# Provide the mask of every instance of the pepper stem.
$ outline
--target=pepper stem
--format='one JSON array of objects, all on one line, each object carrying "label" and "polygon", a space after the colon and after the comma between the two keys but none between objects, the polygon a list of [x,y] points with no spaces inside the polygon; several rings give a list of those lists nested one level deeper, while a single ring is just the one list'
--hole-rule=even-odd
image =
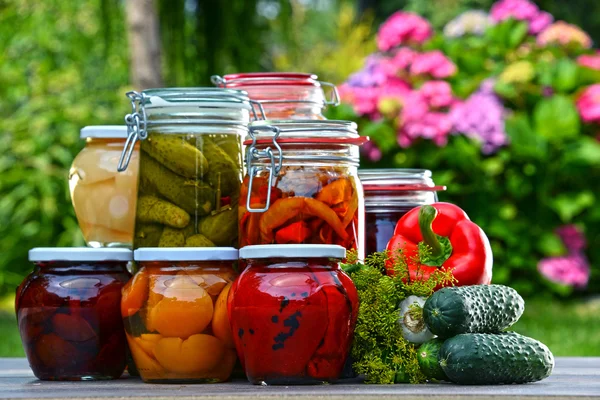
[{"label": "pepper stem", "polygon": [[420,252],[420,260],[423,265],[434,266],[441,267],[445,261],[449,258],[452,252],[452,246],[448,238],[435,234],[432,228],[432,224],[438,213],[436,209],[430,205],[425,205],[420,208],[418,221],[423,241],[419,244]]}]

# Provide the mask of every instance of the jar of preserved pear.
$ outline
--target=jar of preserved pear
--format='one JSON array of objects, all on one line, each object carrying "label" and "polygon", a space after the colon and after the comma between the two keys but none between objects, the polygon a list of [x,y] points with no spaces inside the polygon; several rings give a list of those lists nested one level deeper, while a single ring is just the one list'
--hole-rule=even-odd
[{"label": "jar of preserved pear", "polygon": [[258,121],[251,124],[246,150],[247,173],[243,182],[239,204],[240,246],[263,244],[320,244],[339,245],[349,250],[356,250],[360,259],[364,256],[364,202],[362,186],[358,178],[359,148],[369,138],[358,136],[355,123],[346,121],[281,120],[277,121]]},{"label": "jar of preserved pear", "polygon": [[365,169],[358,172],[364,191],[365,199],[366,229],[366,250],[368,254],[385,250],[388,242],[394,234],[394,230],[398,220],[413,208],[423,205],[438,202],[437,191],[446,190],[445,186],[434,185],[431,171],[422,169]]},{"label": "jar of preserved pear", "polygon": [[121,152],[127,136],[127,126],[87,126],[80,130],[80,137],[86,141],[85,146],[74,159],[69,174],[69,185],[72,202],[79,225],[88,246],[95,247],[131,247],[133,236],[137,190],[139,151],[139,144],[134,148],[128,170],[118,173],[117,168]]},{"label": "jar of preserved pear", "polygon": [[261,72],[257,73],[247,73],[231,74],[223,76],[213,76],[212,81],[217,87],[245,90],[251,99],[260,103],[267,119],[313,119],[324,120],[323,112],[327,106],[337,106],[340,100],[337,88],[331,83],[319,81],[317,75],[304,73],[280,72]]},{"label": "jar of preserved pear", "polygon": [[244,91],[213,88],[175,88],[171,89],[153,89],[127,93],[132,102],[132,113],[126,116],[129,131],[128,142],[123,150],[119,170],[125,170],[135,142],[140,141],[139,182],[133,247],[203,247],[236,246],[238,241],[237,219],[238,215],[235,206],[239,200],[242,171],[242,138],[248,134],[248,125],[253,107]]}]

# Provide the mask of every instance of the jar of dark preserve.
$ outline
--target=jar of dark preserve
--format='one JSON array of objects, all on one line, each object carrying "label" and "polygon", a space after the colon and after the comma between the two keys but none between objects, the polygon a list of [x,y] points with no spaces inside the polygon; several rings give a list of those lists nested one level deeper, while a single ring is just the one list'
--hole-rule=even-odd
[{"label": "jar of dark preserve", "polygon": [[20,334],[29,363],[36,377],[42,380],[76,380],[115,379],[120,377],[125,369],[127,345],[120,312],[121,290],[130,277],[126,269],[127,263],[132,260],[132,253],[129,249],[110,248],[36,248],[29,251],[29,260],[35,264],[34,271],[27,276],[17,290],[15,304]]},{"label": "jar of dark preserve", "polygon": [[[336,87],[331,83],[319,81],[317,76],[313,74],[288,72],[257,72],[253,73],[243,73],[226,75],[222,77],[217,75],[210,78],[217,87],[242,90],[248,93],[250,99],[261,104],[265,119],[303,119],[324,120],[323,111],[327,106],[339,106],[339,95]],[[329,89],[330,95],[325,94],[325,88]]]},{"label": "jar of dark preserve", "polygon": [[244,247],[239,254],[248,266],[233,284],[228,301],[228,308],[236,349],[249,381],[254,384],[304,384],[330,382],[339,379],[350,349],[358,310],[358,295],[353,282],[339,267],[340,261],[345,258],[346,249],[336,245],[257,245]]},{"label": "jar of dark preserve", "polygon": [[437,191],[445,190],[445,186],[436,186],[431,177],[431,171],[422,169],[366,169],[358,172],[363,188],[365,197],[366,243],[366,250],[367,254],[384,251],[393,234],[396,224],[401,217],[414,207],[437,202]]}]

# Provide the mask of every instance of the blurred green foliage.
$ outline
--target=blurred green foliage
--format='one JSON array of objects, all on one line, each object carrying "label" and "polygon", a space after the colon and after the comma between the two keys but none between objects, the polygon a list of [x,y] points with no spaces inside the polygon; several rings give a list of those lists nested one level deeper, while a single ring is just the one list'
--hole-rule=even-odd
[{"label": "blurred green foliage", "polygon": [[[123,46],[124,26],[115,22],[123,19],[122,8],[107,2],[77,2],[50,0],[41,2],[33,0],[2,0],[0,6],[0,118],[0,293],[13,289],[31,268],[27,260],[28,248],[43,246],[65,246],[82,245],[83,241],[71,206],[67,182],[68,170],[74,156],[83,145],[78,135],[81,126],[96,124],[121,123],[123,114],[128,108],[123,94],[128,83],[127,48]],[[103,19],[114,23],[103,23]]]}]

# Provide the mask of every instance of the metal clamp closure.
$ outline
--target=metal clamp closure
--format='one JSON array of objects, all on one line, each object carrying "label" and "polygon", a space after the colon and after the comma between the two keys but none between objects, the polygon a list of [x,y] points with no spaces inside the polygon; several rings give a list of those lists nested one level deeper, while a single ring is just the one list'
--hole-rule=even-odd
[{"label": "metal clamp closure", "polygon": [[[267,211],[270,205],[271,194],[274,176],[277,176],[282,168],[283,156],[282,150],[276,139],[280,136],[280,129],[274,126],[267,125],[256,127],[250,127],[249,132],[253,142],[247,148],[247,168],[249,179],[246,206],[247,211],[255,213]],[[254,177],[264,170],[268,171],[268,188],[264,208],[251,208],[251,201]],[[257,139],[254,131],[269,130],[274,133],[272,140],[274,148],[278,151],[277,162],[273,150],[270,146],[262,150],[256,149],[256,143]],[[269,162],[266,166],[258,165],[252,165],[254,161],[259,161],[265,159]]]},{"label": "metal clamp closure", "polygon": [[126,93],[131,102],[132,112],[125,116],[125,122],[127,126],[128,134],[125,144],[118,163],[117,170],[121,172],[125,171],[128,167],[136,144],[138,140],[143,140],[147,138],[147,117],[144,105],[146,98],[144,94],[135,91],[131,91]]},{"label": "metal clamp closure", "polygon": [[333,83],[320,81],[319,82],[322,87],[327,87],[331,89],[331,96],[330,100],[325,100],[325,104],[327,105],[338,106],[340,103],[340,98],[339,93],[337,88]]}]

